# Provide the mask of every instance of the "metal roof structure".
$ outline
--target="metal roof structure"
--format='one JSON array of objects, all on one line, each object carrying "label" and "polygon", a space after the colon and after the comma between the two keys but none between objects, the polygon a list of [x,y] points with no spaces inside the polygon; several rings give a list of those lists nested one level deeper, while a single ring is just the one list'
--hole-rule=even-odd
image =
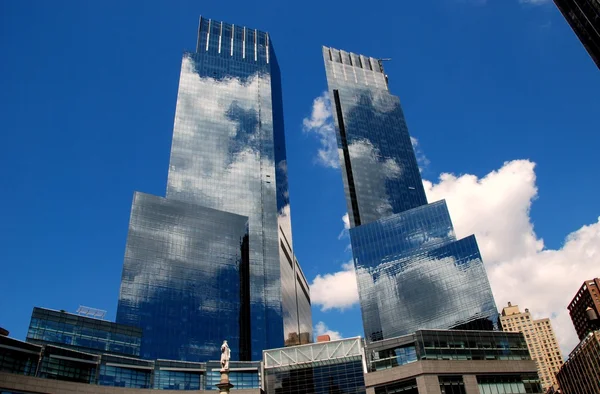
[{"label": "metal roof structure", "polygon": [[360,337],[352,338],[290,347],[267,350],[263,351],[263,364],[265,369],[276,368],[294,369],[319,365],[323,365],[355,360],[359,358],[364,361],[363,343]]},{"label": "metal roof structure", "polygon": [[107,311],[80,305],[76,312],[77,312],[78,315],[88,317],[99,319],[104,319],[107,312]]}]

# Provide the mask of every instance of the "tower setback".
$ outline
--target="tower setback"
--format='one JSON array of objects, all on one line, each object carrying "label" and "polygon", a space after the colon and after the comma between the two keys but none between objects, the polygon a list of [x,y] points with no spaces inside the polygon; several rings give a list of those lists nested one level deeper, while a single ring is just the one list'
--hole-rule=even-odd
[{"label": "tower setback", "polygon": [[166,199],[136,192],[131,215],[116,322],[143,328],[141,356],[145,358],[161,358],[191,361],[205,361],[216,355],[223,339],[229,340],[233,360],[259,360],[264,349],[310,341],[312,328],[308,285],[293,252],[287,180],[287,172],[280,72],[269,33],[200,17],[196,51],[183,54],[176,109],[166,194]]},{"label": "tower setback", "polygon": [[323,53],[334,119],[350,224],[350,236],[358,284],[360,302],[366,339],[371,342],[412,333],[420,329],[493,329],[497,327],[498,313],[474,235],[457,240],[445,201],[428,204],[413,147],[399,99],[388,91],[388,81],[381,60],[323,46]]}]

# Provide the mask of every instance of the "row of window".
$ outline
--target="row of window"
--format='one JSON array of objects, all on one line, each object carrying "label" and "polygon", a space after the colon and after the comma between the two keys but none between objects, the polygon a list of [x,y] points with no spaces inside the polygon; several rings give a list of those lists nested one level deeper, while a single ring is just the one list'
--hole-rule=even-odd
[{"label": "row of window", "polygon": [[[512,394],[543,393],[539,380],[535,375],[523,374],[525,375],[485,375],[477,376],[477,382],[480,394]],[[380,386],[375,388],[375,394],[419,394],[415,378],[404,381]],[[441,394],[466,394],[463,378],[461,375],[440,375],[438,379]]]}]

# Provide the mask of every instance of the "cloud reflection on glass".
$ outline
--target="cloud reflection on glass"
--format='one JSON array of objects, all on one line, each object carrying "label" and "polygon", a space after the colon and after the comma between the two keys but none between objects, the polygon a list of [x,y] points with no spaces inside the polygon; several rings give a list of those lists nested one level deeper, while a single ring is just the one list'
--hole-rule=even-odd
[{"label": "cloud reflection on glass", "polygon": [[[308,319],[309,340],[312,322],[302,306],[310,304],[308,289],[298,298],[298,289],[303,276],[293,253],[292,244],[280,76],[277,61],[268,34],[257,30],[201,18],[196,52],[187,52],[183,55],[173,134],[166,199],[136,193],[130,226],[117,319],[143,328],[142,353],[144,357],[199,361],[214,360],[223,339],[229,340],[233,360],[254,360],[262,358],[262,349],[281,347],[289,337],[301,338],[301,319]],[[142,229],[137,224],[141,219],[145,224]]]},{"label": "cloud reflection on glass", "polygon": [[419,329],[435,328],[490,329],[497,327],[497,311],[483,263],[473,235],[457,241],[445,201],[427,204],[417,160],[398,97],[389,93],[387,77],[384,72],[381,60],[323,47],[323,51],[349,215],[350,234],[366,340],[374,341],[411,333]]}]

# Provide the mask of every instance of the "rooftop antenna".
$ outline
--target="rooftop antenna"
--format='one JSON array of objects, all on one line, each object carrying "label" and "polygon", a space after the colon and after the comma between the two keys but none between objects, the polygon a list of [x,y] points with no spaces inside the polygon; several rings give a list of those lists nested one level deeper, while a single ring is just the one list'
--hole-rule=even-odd
[{"label": "rooftop antenna", "polygon": [[81,316],[99,319],[104,320],[107,311],[89,307],[80,305],[77,310],[77,314]]},{"label": "rooftop antenna", "polygon": [[387,74],[385,74],[382,62],[386,61],[390,61],[393,59],[389,58],[379,58],[378,61],[381,73],[383,73],[385,78],[386,85],[389,85],[388,78]]}]

